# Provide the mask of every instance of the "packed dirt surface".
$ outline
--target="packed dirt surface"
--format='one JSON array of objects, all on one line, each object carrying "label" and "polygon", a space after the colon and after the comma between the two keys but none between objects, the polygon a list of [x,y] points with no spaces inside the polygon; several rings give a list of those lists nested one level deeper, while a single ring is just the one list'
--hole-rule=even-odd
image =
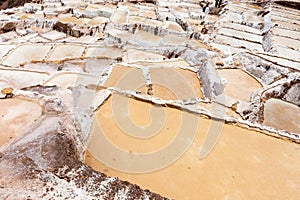
[{"label": "packed dirt surface", "polygon": [[77,0],[44,0],[39,2],[6,1],[1,4],[0,17],[0,128],[0,199],[172,199],[299,199],[300,184],[299,180],[300,142],[300,98],[300,11],[296,8],[300,0],[257,3],[253,1],[223,1],[217,9],[213,1],[184,0],[176,1],[161,0],[153,1]]}]

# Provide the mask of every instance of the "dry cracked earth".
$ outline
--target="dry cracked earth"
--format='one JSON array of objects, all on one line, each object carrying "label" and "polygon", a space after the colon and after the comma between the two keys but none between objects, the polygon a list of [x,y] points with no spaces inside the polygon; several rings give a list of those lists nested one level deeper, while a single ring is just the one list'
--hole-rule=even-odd
[{"label": "dry cracked earth", "polygon": [[0,199],[190,199],[300,199],[300,19],[300,0],[284,1],[223,1],[219,9],[213,1],[183,0],[131,0],[125,1],[111,0],[43,0],[26,3],[22,6],[0,10]]}]

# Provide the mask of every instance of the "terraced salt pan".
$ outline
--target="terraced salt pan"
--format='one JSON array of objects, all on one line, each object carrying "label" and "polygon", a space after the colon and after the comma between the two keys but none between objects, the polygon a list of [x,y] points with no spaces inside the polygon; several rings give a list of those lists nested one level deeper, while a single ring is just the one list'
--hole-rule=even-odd
[{"label": "terraced salt pan", "polygon": [[122,50],[118,48],[112,48],[106,47],[108,48],[102,47],[88,47],[84,56],[87,57],[109,58],[114,59],[122,56]]},{"label": "terraced salt pan", "polygon": [[137,31],[134,38],[136,41],[141,43],[145,45],[158,46],[159,46],[160,42],[162,39],[161,37],[151,34],[151,33],[139,30],[140,31]]},{"label": "terraced salt pan", "polygon": [[[232,1],[232,3],[228,6],[230,10],[237,12],[247,12],[247,11],[249,12],[253,11],[251,12],[262,10],[262,7],[257,5],[243,3],[243,2],[236,1]],[[250,7],[251,9],[251,10],[249,9]]]},{"label": "terraced salt pan", "polygon": [[15,45],[0,45],[0,60],[1,60],[3,56],[7,54],[9,51],[15,47]]},{"label": "terraced salt pan", "polygon": [[70,87],[74,87],[80,85],[86,86],[89,85],[98,85],[99,81],[99,77],[94,76],[90,75],[81,74],[77,73],[67,72],[62,72],[64,73],[60,73],[56,74],[46,81],[44,85],[49,86],[58,86],[66,89]]},{"label": "terraced salt pan", "polygon": [[119,24],[125,23],[126,21],[126,13],[122,11],[118,10],[111,16],[110,20],[114,23]]},{"label": "terraced salt pan", "polygon": [[100,25],[98,24],[103,24],[109,22],[109,19],[104,17],[97,17],[95,18],[94,18],[88,22],[88,25],[95,26]]},{"label": "terraced salt pan", "polygon": [[245,25],[243,25],[236,23],[227,23],[222,26],[225,28],[230,28],[236,30],[245,32],[249,33],[258,34],[256,35],[261,35],[262,33],[262,31],[258,29]]},{"label": "terraced salt pan", "polygon": [[178,59],[176,60],[167,60],[159,62],[149,62],[141,61],[134,64],[136,64],[147,67],[156,68],[154,67],[167,68],[172,68],[170,67],[179,68],[189,68],[190,66],[190,65],[187,61]]},{"label": "terraced salt pan", "polygon": [[144,21],[145,26],[146,25],[147,25],[155,27],[159,27],[159,28],[163,26],[163,22],[157,20],[147,19]]},{"label": "terraced salt pan", "polygon": [[36,36],[38,37],[35,37],[29,40],[29,42],[36,43],[47,43],[51,41],[40,36]]},{"label": "terraced salt pan", "polygon": [[138,24],[142,23],[146,21],[146,18],[138,16],[134,16],[130,15],[128,18],[128,23],[131,24],[137,23]]},{"label": "terraced salt pan", "polygon": [[241,23],[243,20],[242,16],[238,13],[233,12],[229,12],[227,15],[227,18],[226,19],[231,22],[237,23]]},{"label": "terraced salt pan", "polygon": [[14,88],[19,89],[35,85],[40,84],[41,84],[49,78],[49,76],[47,73],[43,73],[31,71],[7,69],[8,68],[4,68],[0,69],[0,81],[2,80],[8,83],[8,85]]},{"label": "terraced salt pan", "polygon": [[272,20],[280,21],[285,22],[291,24],[300,25],[300,22],[296,19],[295,18],[291,19],[275,15],[271,15]]},{"label": "terraced salt pan", "polygon": [[82,70],[82,71],[94,76],[99,77],[102,75],[104,75],[108,70],[113,61],[110,59],[85,59],[87,60],[77,61],[69,61],[64,64],[63,69],[71,71],[72,70],[76,67],[80,67]]},{"label": "terraced salt pan", "polygon": [[260,36],[253,34],[242,31],[244,32],[242,32],[238,30],[229,29],[225,28],[221,28],[218,32],[220,34],[227,36],[233,36],[243,40],[243,39],[249,41],[258,43],[262,43],[262,36]]},{"label": "terraced salt pan", "polygon": [[296,133],[300,135],[300,126],[299,122],[300,118],[300,108],[297,106],[293,104],[277,99],[271,99],[267,100],[264,106],[264,125],[265,125],[277,128],[279,130],[286,130],[290,132]]},{"label": "terraced salt pan", "polygon": [[292,39],[284,37],[278,36],[274,36],[272,37],[275,43],[276,44],[280,45],[284,47],[287,47],[292,49],[299,50],[300,53],[300,40],[297,41],[297,40]]},{"label": "terraced salt pan", "polygon": [[169,68],[152,68],[149,70],[151,82],[153,86],[153,95],[162,99],[171,100],[178,100],[182,99],[186,100],[190,99],[201,98],[203,97],[201,91],[200,83],[196,73],[192,72],[188,70]]},{"label": "terraced salt pan", "polygon": [[123,31],[116,29],[108,29],[110,30],[106,31],[106,34],[108,34],[119,39],[124,42],[127,42],[133,40],[134,36],[134,35],[125,31]]},{"label": "terraced salt pan", "polygon": [[124,61],[128,63],[132,63],[142,61],[163,61],[165,58],[165,56],[158,54],[147,52],[139,50],[130,49],[125,53],[125,57]]},{"label": "terraced salt pan", "polygon": [[280,53],[278,54],[287,58],[294,59],[298,61],[300,61],[300,49],[298,50],[294,50],[290,48],[279,46],[276,47],[278,53]]},{"label": "terraced salt pan", "polygon": [[64,38],[65,36],[66,38],[66,34],[61,32],[55,31],[52,31],[48,32],[40,35],[43,37],[51,41],[53,41]]},{"label": "terraced salt pan", "polygon": [[0,125],[1,129],[0,136],[0,146],[1,146],[11,141],[17,137],[25,133],[32,125],[35,121],[42,113],[42,107],[38,104],[33,102],[20,99],[0,99]]},{"label": "terraced salt pan", "polygon": [[[176,135],[180,126],[195,126],[191,124],[182,124],[181,118],[182,112],[173,108],[154,106],[148,103],[116,95],[112,95],[96,113],[90,140],[84,162],[96,170],[103,171],[111,176],[116,176],[137,184],[144,188],[148,188],[163,195],[176,199],[193,199],[198,200],[200,196],[205,199],[221,199],[225,198],[234,199],[283,199],[287,198],[296,199],[300,198],[299,193],[295,192],[300,183],[299,176],[300,153],[297,148],[297,144],[291,143],[231,125],[224,125],[220,139],[209,156],[201,160],[199,158],[199,149],[203,142],[211,121],[188,113],[193,120],[198,120],[198,127],[196,131],[196,137],[191,141],[191,145],[183,155],[171,165],[153,172],[138,174],[121,172],[112,168],[98,160],[99,156],[109,158],[121,168],[135,165],[131,156],[139,152],[155,152],[169,144]],[[155,113],[164,113],[164,119],[160,129],[155,136],[147,139],[141,139],[129,136],[122,125],[131,124],[138,127],[135,132],[129,132],[141,137],[144,131],[138,131],[139,128],[146,129],[157,122],[155,116],[151,116],[150,109]],[[111,144],[115,145],[127,152],[129,158],[125,159],[102,145],[103,138],[99,134],[99,127]],[[120,119],[115,117],[116,112],[125,118]],[[152,163],[145,163],[148,167]],[[130,115],[129,120],[125,115]],[[123,107],[129,108],[124,110]]]},{"label": "terraced salt pan", "polygon": [[8,55],[6,59],[4,59],[3,64],[6,65],[16,67],[20,65],[20,64],[29,63],[32,61],[41,61],[46,58],[48,52],[50,51],[51,47],[50,45],[35,45],[25,44],[17,47],[13,52]]},{"label": "terraced salt pan", "polygon": [[262,87],[256,80],[246,73],[239,69],[225,69],[221,70],[218,70],[218,73],[221,78],[225,78],[226,79],[226,83],[224,91],[224,94],[229,97],[235,99],[239,101],[249,102],[251,97],[254,92],[262,88]]},{"label": "terraced salt pan", "polygon": [[279,7],[275,5],[272,5],[272,16],[275,15],[288,18],[291,19],[298,19],[299,17],[298,12],[294,12],[296,11],[292,9],[289,9],[282,7],[279,6]]},{"label": "terraced salt pan", "polygon": [[257,26],[263,23],[263,18],[260,16],[255,15],[255,13],[250,13],[252,12],[244,14],[244,20],[248,22],[250,22]]},{"label": "terraced salt pan", "polygon": [[186,38],[177,36],[170,35],[166,35],[163,39],[163,43],[166,45],[179,45],[184,44],[184,43],[186,40]]},{"label": "terraced salt pan", "polygon": [[81,18],[76,20],[73,22],[73,23],[77,25],[82,26],[87,24],[92,20],[88,18]]},{"label": "terraced salt pan", "polygon": [[154,19],[158,18],[156,16],[156,12],[152,10],[147,10],[141,11],[141,8],[139,11],[139,15],[141,15],[147,18]]},{"label": "terraced salt pan", "polygon": [[63,16],[59,17],[60,22],[65,23],[71,23],[73,22],[78,18],[74,17],[68,17],[70,16],[66,17],[64,16],[62,17]]},{"label": "terraced salt pan", "polygon": [[279,25],[277,26],[284,29],[286,29],[298,31],[300,30],[300,25],[286,22],[284,21],[274,20],[272,19],[273,22]]},{"label": "terraced salt pan", "polygon": [[136,68],[119,65],[116,65],[112,67],[112,71],[104,85],[106,87],[112,87],[119,88],[123,90],[129,90],[142,92],[146,94],[147,93],[146,86],[146,80],[143,74],[142,70]]},{"label": "terraced salt pan", "polygon": [[214,43],[211,45],[215,48],[221,50],[219,51],[224,51],[232,53],[230,54],[235,54],[243,52],[244,51],[240,48],[236,47],[229,46],[231,45],[219,44]]},{"label": "terraced salt pan", "polygon": [[85,48],[85,47],[77,45],[73,45],[68,44],[64,45],[59,45],[55,46],[48,59],[46,60],[49,61],[54,61],[70,59],[79,58],[81,57]]},{"label": "terraced salt pan", "polygon": [[288,60],[284,58],[277,57],[269,55],[260,54],[260,56],[264,58],[280,65],[287,66],[287,67],[295,69],[300,70],[300,62],[294,62],[290,60]]},{"label": "terraced salt pan", "polygon": [[215,42],[217,42],[222,44],[226,44],[234,47],[238,47],[251,50],[254,51],[259,51],[263,52],[262,45],[246,41],[233,38],[233,37],[224,36],[220,35],[217,35]]},{"label": "terraced salt pan", "polygon": [[179,26],[180,25],[174,22],[168,21],[166,22],[165,22],[164,26],[162,28],[169,30],[171,30],[179,32],[184,32],[183,29]]},{"label": "terraced salt pan", "polygon": [[272,33],[275,35],[286,36],[284,37],[293,38],[299,40],[300,40],[300,37],[299,32],[291,30],[287,30],[282,28],[281,28],[276,27],[272,28]]}]

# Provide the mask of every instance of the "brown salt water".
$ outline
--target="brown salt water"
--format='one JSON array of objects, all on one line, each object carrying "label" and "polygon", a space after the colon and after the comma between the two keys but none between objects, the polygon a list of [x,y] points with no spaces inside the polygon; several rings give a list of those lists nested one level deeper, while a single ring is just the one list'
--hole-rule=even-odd
[{"label": "brown salt water", "polygon": [[[95,114],[93,127],[84,162],[96,170],[103,172],[110,176],[115,176],[131,182],[167,197],[177,199],[273,199],[300,199],[300,193],[296,192],[300,189],[300,145],[274,138],[255,131],[242,128],[232,125],[225,124],[220,137],[213,151],[203,159],[199,159],[200,148],[211,124],[211,120],[185,112],[175,108],[161,107],[148,103],[113,94],[99,109]],[[113,168],[124,169],[128,165],[135,165],[127,162],[134,153],[151,153],[159,151],[174,141],[181,126],[194,126],[190,123],[185,124],[182,119],[186,115],[191,118],[191,123],[198,123],[195,137],[191,144],[178,160],[163,168],[155,171],[143,173],[128,173],[114,169],[108,165],[114,162],[120,165]],[[127,123],[131,123],[139,127],[151,128],[151,123],[157,123],[155,120],[156,114],[162,114],[164,118],[160,129],[156,130],[156,134],[148,138],[137,138],[145,136],[143,131],[129,133],[126,127],[121,126]],[[111,151],[101,142],[99,134],[99,126],[104,136],[110,143],[128,153],[129,159],[125,159]],[[127,116],[130,121],[123,121],[114,115]],[[111,160],[104,164],[102,160],[97,159],[100,155]],[[149,109],[155,109],[152,118]],[[146,168],[154,163],[144,163]],[[126,109],[121,108],[126,103]],[[131,129],[136,131],[139,129]]]}]

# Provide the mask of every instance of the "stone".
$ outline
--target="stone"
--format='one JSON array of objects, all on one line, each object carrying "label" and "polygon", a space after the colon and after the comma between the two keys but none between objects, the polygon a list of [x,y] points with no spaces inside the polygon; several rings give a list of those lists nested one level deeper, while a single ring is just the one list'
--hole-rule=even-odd
[{"label": "stone", "polygon": [[12,31],[15,31],[16,29],[16,24],[13,22],[9,22],[5,24],[1,29],[2,32],[4,33]]},{"label": "stone", "polygon": [[88,6],[85,10],[84,14],[83,15],[84,17],[92,19],[96,17],[98,17],[99,13],[98,12],[98,7],[92,6],[93,5],[88,5]]},{"label": "stone", "polygon": [[296,84],[292,86],[284,96],[284,97],[287,101],[299,106],[300,106],[300,95],[299,97],[300,91],[300,83],[296,83]]},{"label": "stone", "polygon": [[223,94],[225,86],[225,82],[224,84],[217,72],[214,68],[214,64],[211,62],[205,62],[201,67],[197,73],[201,83],[204,96],[205,97],[211,99],[215,98],[220,95]]},{"label": "stone", "polygon": [[62,32],[66,34],[70,34],[72,28],[67,24],[63,23],[59,21],[55,23],[53,27],[53,29],[58,31],[61,32]]},{"label": "stone", "polygon": [[13,93],[13,88],[9,87],[10,88],[3,88],[1,89],[1,93],[5,95],[12,95]]},{"label": "stone", "polygon": [[33,3],[25,3],[24,6],[23,11],[26,13],[34,13],[39,10],[42,10],[42,6],[41,4]]}]

